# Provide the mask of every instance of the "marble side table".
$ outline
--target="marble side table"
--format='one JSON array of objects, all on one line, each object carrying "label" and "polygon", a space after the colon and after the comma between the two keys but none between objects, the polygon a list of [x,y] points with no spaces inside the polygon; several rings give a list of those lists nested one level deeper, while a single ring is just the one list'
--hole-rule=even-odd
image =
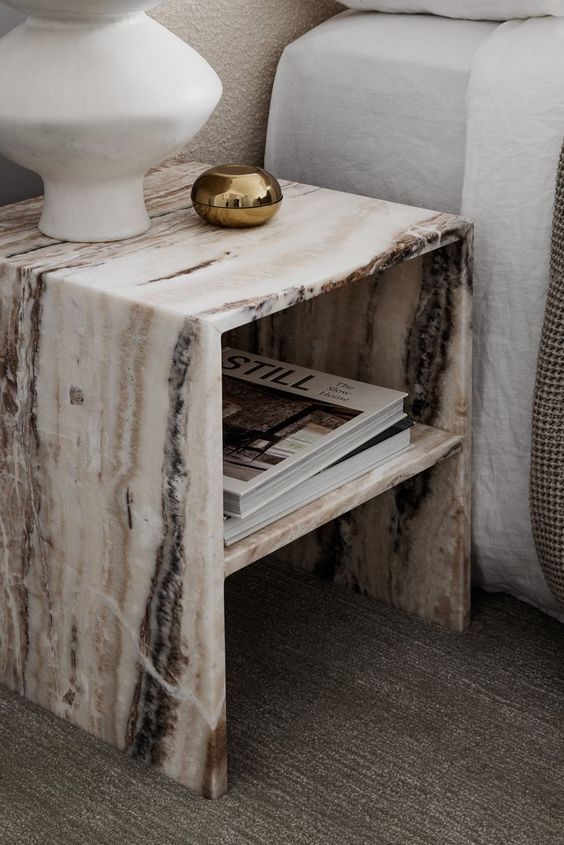
[{"label": "marble side table", "polygon": [[[224,623],[224,578],[270,553],[460,632],[467,623],[469,610],[469,431],[471,364],[471,225],[453,216],[287,182],[281,215],[263,229],[223,231],[206,226],[189,207],[190,184],[205,165],[173,165],[154,170],[147,179],[147,200],[153,223],[151,231],[128,242],[98,245],[60,243],[38,233],[39,199],[0,209],[0,458],[0,682],[206,796],[221,796],[227,785]],[[410,451],[225,551],[222,538],[221,343],[407,391],[416,426]]]}]

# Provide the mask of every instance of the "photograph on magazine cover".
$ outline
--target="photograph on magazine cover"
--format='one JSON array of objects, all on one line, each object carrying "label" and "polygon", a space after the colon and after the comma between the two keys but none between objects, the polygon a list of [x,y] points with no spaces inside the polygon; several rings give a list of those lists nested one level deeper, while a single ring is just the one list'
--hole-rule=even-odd
[{"label": "photograph on magazine cover", "polygon": [[295,455],[360,414],[361,410],[346,408],[314,400],[310,397],[300,397],[275,388],[259,386],[224,376],[223,391],[224,475],[243,481],[248,481],[286,459]]}]

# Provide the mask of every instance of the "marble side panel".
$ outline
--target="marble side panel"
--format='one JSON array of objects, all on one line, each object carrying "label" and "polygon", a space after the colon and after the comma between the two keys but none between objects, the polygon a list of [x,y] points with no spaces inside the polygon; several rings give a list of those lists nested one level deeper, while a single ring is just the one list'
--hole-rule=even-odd
[{"label": "marble side panel", "polygon": [[229,334],[226,340],[263,354],[409,392],[408,409],[416,421],[462,437],[462,451],[294,543],[276,554],[296,565],[455,630],[462,630],[468,622],[470,602],[469,478],[471,369],[471,244],[467,238],[458,243],[444,247],[421,259],[407,262],[356,284]]},{"label": "marble side panel", "polygon": [[0,339],[2,382],[0,501],[2,548],[0,619],[0,680],[33,701],[204,794],[219,795],[226,789],[221,476],[220,341],[214,328],[94,291],[79,291],[44,274],[8,267],[3,270]]}]

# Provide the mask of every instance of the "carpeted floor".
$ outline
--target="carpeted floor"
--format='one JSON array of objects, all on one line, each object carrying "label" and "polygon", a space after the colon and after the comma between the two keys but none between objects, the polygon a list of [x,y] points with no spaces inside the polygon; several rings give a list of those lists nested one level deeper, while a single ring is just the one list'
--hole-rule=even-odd
[{"label": "carpeted floor", "polygon": [[0,844],[49,845],[223,845],[249,843],[264,845],[362,845],[561,845],[564,841],[564,778],[563,699],[564,629],[556,622],[507,597],[476,594],[471,632],[456,637],[378,604],[278,565],[258,564],[228,580],[228,643],[231,794],[217,802],[204,801],[66,724],[26,704],[10,693],[0,691]]}]

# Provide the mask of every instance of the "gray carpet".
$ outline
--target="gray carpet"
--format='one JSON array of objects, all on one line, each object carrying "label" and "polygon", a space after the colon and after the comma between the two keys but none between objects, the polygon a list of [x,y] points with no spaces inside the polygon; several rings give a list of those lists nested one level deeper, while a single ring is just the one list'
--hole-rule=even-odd
[{"label": "gray carpet", "polygon": [[477,595],[471,632],[453,636],[366,599],[277,565],[258,564],[228,580],[228,613],[231,792],[217,803],[200,799],[61,721],[35,709],[8,692],[0,693],[0,840],[1,844],[76,845],[227,845],[231,843],[346,845],[350,843],[397,845],[561,845],[564,841],[564,791],[562,717],[564,629],[557,623],[509,597]]}]

